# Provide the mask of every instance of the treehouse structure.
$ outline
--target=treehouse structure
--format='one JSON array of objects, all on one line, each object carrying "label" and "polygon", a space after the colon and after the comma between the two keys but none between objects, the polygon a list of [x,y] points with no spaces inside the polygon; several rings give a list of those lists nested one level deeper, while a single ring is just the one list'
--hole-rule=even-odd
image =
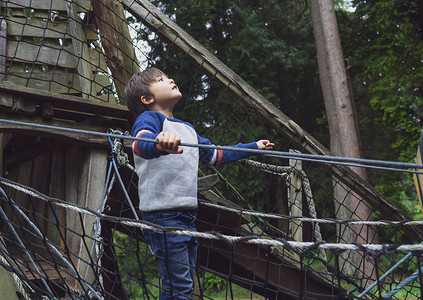
[{"label": "treehouse structure", "polygon": [[[1,298],[8,299],[55,297],[60,298],[135,299],[133,280],[142,290],[145,298],[153,297],[146,283],[147,277],[135,278],[116,261],[120,253],[126,251],[138,259],[138,269],[151,267],[142,262],[129,245],[123,246],[117,243],[116,232],[126,234],[137,246],[143,235],[136,225],[131,226],[119,220],[142,219],[142,214],[131,209],[138,206],[135,174],[123,164],[118,172],[112,167],[116,157],[126,152],[131,163],[130,140],[117,141],[89,133],[125,132],[131,129],[131,118],[126,107],[123,92],[128,79],[142,67],[154,64],[153,60],[138,61],[139,51],[149,52],[148,40],[140,46],[135,46],[133,30],[148,30],[189,63],[194,72],[201,72],[268,126],[275,136],[286,140],[290,148],[302,153],[330,155],[329,151],[286,116],[147,0],[11,0],[1,1],[0,64],[0,149],[3,195],[1,205],[0,250],[3,282],[15,288],[0,289]],[[226,240],[200,238],[199,273],[207,271],[270,299],[324,299],[353,297],[346,287],[374,280],[374,263],[366,268],[364,254],[344,257],[345,267],[334,264],[324,251],[313,248],[303,251],[277,246],[249,243],[230,243]],[[197,227],[199,232],[217,232],[221,235],[247,237],[254,235],[270,240],[309,241],[321,244],[325,229],[314,223],[306,226],[295,220],[263,221],[263,217],[241,213],[246,208],[231,198],[237,187],[230,187],[218,170],[199,180],[199,206]],[[312,187],[298,159],[290,159],[282,166],[245,161],[243,167],[274,174],[279,185],[268,197],[276,197],[277,209],[270,212],[295,217],[321,217],[323,208],[315,204]],[[322,167],[322,171],[344,188],[348,195],[360,198],[371,214],[367,216],[358,216],[354,208],[349,207],[348,219],[370,220],[376,212],[380,218],[403,221],[410,219],[348,168],[332,164]],[[373,243],[368,231],[352,227],[354,239],[346,241],[341,237],[338,242],[353,242]],[[403,230],[414,240],[422,240],[422,232],[405,226]],[[130,14],[141,27],[128,27],[127,19]],[[199,279],[196,295],[204,295],[204,282]],[[345,206],[342,199],[336,199],[339,207]],[[318,266],[308,259],[310,252]]]}]

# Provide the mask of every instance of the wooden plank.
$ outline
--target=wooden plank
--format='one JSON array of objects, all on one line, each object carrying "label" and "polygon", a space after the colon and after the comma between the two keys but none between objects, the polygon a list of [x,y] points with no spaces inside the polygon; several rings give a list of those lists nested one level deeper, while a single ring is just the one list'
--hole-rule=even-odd
[{"label": "wooden plank", "polygon": [[[61,147],[57,147],[52,151],[51,172],[50,188],[49,195],[52,197],[64,200],[66,196],[66,178],[65,155],[65,150]],[[65,249],[66,233],[64,226],[66,226],[66,212],[65,208],[54,205],[50,205],[48,210],[47,217],[51,222],[51,225],[47,227],[47,238],[55,245],[64,250]],[[53,226],[56,224],[60,225],[64,227]]]},{"label": "wooden plank", "polygon": [[[13,210],[9,202],[5,199],[4,200],[0,200],[0,204],[6,215],[12,223],[14,221],[14,217]],[[16,167],[12,169],[7,169],[7,178],[13,181],[17,182],[18,179],[20,174],[19,173],[19,167]],[[4,186],[5,190],[8,196],[15,201],[16,201],[16,195],[18,194],[17,190],[10,187]],[[3,235],[8,236],[7,233],[9,229],[8,228],[7,230],[8,226],[5,222],[0,222],[0,228]]]},{"label": "wooden plank", "polygon": [[10,94],[4,93],[6,94],[0,94],[0,107],[12,111],[17,112],[21,112],[27,114],[34,114],[36,111],[36,104],[34,101],[30,100],[25,101],[22,97],[16,94]]},{"label": "wooden plank", "polygon": [[[24,18],[12,17],[6,17],[7,27],[7,36],[28,37],[46,38],[65,39],[72,39],[72,35],[66,22],[62,22],[52,21],[47,22],[42,20]],[[86,31],[86,40],[98,40],[98,35],[94,24],[89,24]],[[54,1],[55,3],[60,1]]]},{"label": "wooden plank", "polygon": [[[290,177],[290,191],[289,200],[290,216],[303,217],[302,198],[302,179],[299,172],[293,172]],[[303,230],[302,221],[292,220],[289,224],[291,236],[296,241],[303,242]],[[290,159],[288,164],[296,170],[302,170],[302,161],[298,160]],[[289,153],[290,152],[299,153],[297,151],[290,149]]]},{"label": "wooden plank", "polygon": [[12,109],[13,107],[13,95],[11,94],[1,94],[0,97],[0,108],[3,109],[3,108]]},{"label": "wooden plank", "polygon": [[[16,0],[12,1],[1,1],[1,8],[25,8],[39,10],[47,10],[66,11],[66,4],[65,4],[68,0],[59,1],[45,0]],[[85,12],[91,9],[90,0],[75,0],[71,2],[76,2],[76,7],[78,12]]]},{"label": "wooden plank", "polygon": [[[212,54],[204,47],[147,0],[121,0],[124,5],[137,19],[156,32],[160,37],[189,58],[205,72],[226,88],[236,99],[240,99],[247,105],[254,108],[261,117],[280,134],[291,141],[293,145],[305,153],[332,156],[332,153],[298,125],[290,119],[276,107]],[[389,216],[391,220],[410,220],[410,217],[385,198],[373,187],[356,174],[348,167],[332,165],[325,165],[330,172],[366,201],[370,206],[378,208],[385,216]],[[417,239],[423,239],[423,233],[411,226],[405,226],[401,228]]]},{"label": "wooden plank", "polygon": [[0,18],[0,81],[4,80],[4,76],[6,69],[6,55],[7,35],[6,33],[7,29],[7,24],[4,18]]},{"label": "wooden plank", "polygon": [[4,158],[4,153],[5,141],[4,134],[0,133],[0,172],[1,176],[3,176],[4,168],[4,162],[3,164]]},{"label": "wooden plank", "polygon": [[[76,145],[72,145],[66,148],[65,160],[66,170],[66,178],[65,182],[66,186],[65,195],[65,200],[70,203],[77,204],[78,200],[79,189],[81,188],[79,180],[81,175],[82,165],[82,148]],[[82,233],[82,229],[79,223],[79,214],[72,210],[66,210],[66,227],[70,229],[66,234],[66,243],[68,246],[70,252],[76,254],[79,250],[80,236],[72,231],[77,229],[76,233]],[[70,279],[69,285],[76,288],[77,284],[76,279]],[[71,257],[74,265],[77,263],[77,259],[73,254]]]},{"label": "wooden plank", "polygon": [[89,48],[90,63],[91,63],[93,72],[100,72],[109,73],[107,69],[107,65],[105,56],[100,47],[96,47],[95,49]]},{"label": "wooden plank", "polygon": [[64,109],[75,110],[75,108],[82,112],[95,113],[99,115],[102,115],[120,118],[129,119],[130,115],[126,106],[108,102],[104,102],[92,100],[88,101],[80,97],[69,95],[60,94],[43,90],[27,87],[5,82],[0,82],[0,95],[8,93],[13,95],[17,94],[21,95],[24,99],[30,98],[38,103],[42,103],[46,102],[53,103],[55,107],[58,107]]},{"label": "wooden plank", "polygon": [[[54,18],[52,18],[51,12],[47,11],[35,10],[31,12],[32,17],[42,19],[49,19],[53,21],[66,20],[67,18],[66,13],[62,11],[57,11],[56,10],[57,14],[54,14]],[[6,13],[5,15],[8,16],[18,17],[22,17],[26,18],[28,14],[27,9],[25,8],[9,8]]]},{"label": "wooden plank", "polygon": [[[110,145],[108,141],[105,137],[97,137],[90,134],[77,133],[73,132],[66,132],[50,129],[42,129],[19,125],[8,124],[0,122],[0,133],[8,133],[23,134],[48,137],[75,143],[76,141],[80,145],[96,145],[110,149]],[[53,119],[48,121],[48,125],[54,126],[77,129],[106,133],[109,127],[103,127],[86,124],[77,123],[73,121],[66,121]],[[0,112],[0,119],[13,119],[11,120],[26,122],[42,124],[44,119],[40,117],[7,114]],[[125,147],[130,150],[131,146],[130,142],[128,139],[125,143]]]},{"label": "wooden plank", "polygon": [[119,99],[120,103],[124,104],[124,90],[132,75],[140,71],[134,48],[127,23],[126,22],[123,7],[120,1],[112,0],[93,0],[93,6],[97,24],[100,32],[101,39],[113,78]]},{"label": "wooden plank", "polygon": [[[6,54],[8,61],[13,60],[10,70],[14,69],[17,62],[20,62],[28,64],[42,65],[50,65],[54,67],[56,73],[61,71],[56,67],[60,67],[68,69],[75,69],[77,65],[77,58],[73,53],[73,48],[68,46],[61,47],[59,46],[54,46],[38,45],[22,42],[8,41],[7,46]],[[89,48],[91,69],[94,72],[103,72],[107,73],[107,66],[104,54],[97,49]]]},{"label": "wooden plank", "polygon": [[[30,186],[32,170],[33,168],[33,160],[29,160],[20,164],[17,168],[17,177],[16,181],[24,185]],[[30,209],[29,196],[21,192],[16,192],[12,200],[21,208]],[[24,228],[28,228],[28,223],[20,216],[18,214],[14,208],[10,208],[11,215],[8,215],[10,220],[14,222],[20,222]]]},{"label": "wooden plank", "polygon": [[[5,80],[19,86],[27,87],[39,90],[43,90],[50,91],[54,93],[73,94],[80,94],[82,91],[80,85],[80,76],[73,73],[58,73],[60,72],[52,73],[18,72],[8,73]],[[95,81],[91,82],[87,86],[89,90],[92,89],[94,94],[100,93],[105,88],[111,86],[110,78],[106,75],[101,75],[95,74]]]},{"label": "wooden plank", "polygon": [[[78,204],[96,211],[100,210],[103,198],[103,194],[105,187],[105,182],[107,170],[107,164],[108,150],[91,148],[86,150],[83,162],[83,167],[79,182],[80,190],[78,197]],[[91,253],[95,230],[94,225],[96,221],[95,217],[84,214],[83,217],[83,224],[86,236],[84,242],[80,239],[79,251],[73,252],[78,254],[77,270],[84,278],[87,274],[86,280],[90,283],[96,281],[96,271],[88,264],[86,262],[94,261],[97,259],[95,247]]]},{"label": "wooden plank", "polygon": [[80,84],[83,98],[90,98],[91,94],[96,94],[93,89],[91,84],[92,78],[92,74],[91,67],[89,63],[90,60],[89,55],[89,48],[86,39],[84,31],[82,25],[82,21],[78,15],[76,6],[74,3],[66,1],[66,6],[69,18],[68,21],[71,32],[72,38],[72,43],[74,50],[74,54],[78,57],[77,62],[77,69],[80,81]]},{"label": "wooden plank", "polygon": [[76,58],[73,54],[73,48],[68,46],[62,48],[60,47],[56,47],[32,44],[27,43],[25,42],[9,41],[7,45],[7,50],[6,54],[8,59],[13,59],[13,61],[22,62],[27,62],[41,64],[46,64],[54,66],[67,67],[72,69],[76,68]]},{"label": "wooden plank", "polygon": [[[47,152],[41,154],[34,159],[31,175],[31,179],[30,186],[36,190],[44,194],[48,194],[49,190],[50,181],[51,157],[51,153]],[[47,232],[47,223],[44,219],[47,215],[47,204],[46,202],[35,197],[29,197],[30,204],[29,206],[32,213],[30,214],[35,222],[35,224],[44,236]],[[39,238],[37,238],[37,243],[42,245],[43,241]]]},{"label": "wooden plank", "polygon": [[[252,288],[258,293],[265,295],[266,291],[260,289],[263,287],[268,289],[267,296],[271,299],[285,299],[284,295],[270,296],[268,291],[272,291],[275,286],[280,293],[287,289],[299,294],[293,298],[298,300],[298,295],[300,295],[302,290],[310,292],[321,293],[316,299],[325,299],[335,292],[333,285],[317,274],[310,272],[305,272],[298,267],[298,263],[293,259],[288,251],[284,251],[284,255],[279,255],[275,248],[267,249],[261,246],[249,244],[229,244],[221,240],[217,240],[199,239],[200,244],[199,259],[200,265],[226,275],[235,274],[243,278],[254,278],[258,287]],[[240,234],[237,226],[233,226],[234,220],[239,219],[240,216],[232,212],[227,212],[230,217],[222,218],[218,215],[222,212],[217,209],[201,205],[198,207],[197,229],[201,232],[218,232],[225,235],[234,236]]]}]

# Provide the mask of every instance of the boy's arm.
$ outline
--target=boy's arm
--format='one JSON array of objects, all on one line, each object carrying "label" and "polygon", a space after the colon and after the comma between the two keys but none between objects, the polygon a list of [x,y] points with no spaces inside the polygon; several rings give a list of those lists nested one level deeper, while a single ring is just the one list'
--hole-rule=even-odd
[{"label": "boy's arm", "polygon": [[180,154],[184,151],[179,146],[181,139],[176,133],[172,132],[160,132],[159,134],[155,134],[148,130],[141,130],[136,136],[149,139],[155,139],[159,142],[157,144],[150,142],[137,141],[133,142],[133,149],[135,154],[143,158],[147,159],[156,158],[162,155],[169,154]]},{"label": "boy's arm", "polygon": [[[222,164],[239,160],[247,157],[253,154],[246,152],[230,151],[226,150],[208,149],[200,148],[200,159],[203,163],[218,166]],[[274,144],[267,140],[259,140],[258,142],[254,142],[246,144],[240,143],[229,147],[233,147],[247,149],[254,149],[267,150],[273,148]],[[204,144],[211,145],[210,141],[202,137],[198,136],[198,140],[200,144]]]},{"label": "boy's arm", "polygon": [[133,150],[136,155],[145,159],[149,159],[156,158],[162,155],[165,155],[169,153],[181,153],[182,149],[178,147],[180,142],[180,137],[174,133],[162,132],[162,120],[160,115],[152,113],[144,113],[141,118],[138,118],[135,123],[133,128],[132,135],[141,138],[156,140],[158,140],[158,145],[152,142],[142,141],[133,141],[132,146]]}]

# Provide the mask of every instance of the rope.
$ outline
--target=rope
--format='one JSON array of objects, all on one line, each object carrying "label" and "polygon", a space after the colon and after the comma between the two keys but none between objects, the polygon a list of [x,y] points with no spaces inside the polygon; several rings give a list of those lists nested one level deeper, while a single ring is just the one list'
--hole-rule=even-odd
[{"label": "rope", "polygon": [[[309,181],[306,174],[303,170],[298,170],[291,166],[278,166],[259,162],[248,159],[245,159],[240,161],[248,165],[253,166],[269,173],[283,177],[287,177],[294,172],[298,173],[301,177],[303,182],[303,186],[308,206],[309,213],[312,219],[317,219],[317,215]],[[319,249],[319,255],[322,259],[321,266],[324,273],[328,273],[325,263],[327,263],[327,259],[325,251],[323,249]],[[317,222],[313,227],[315,237],[317,242],[323,242],[319,224]]]},{"label": "rope", "polygon": [[349,220],[342,220],[327,218],[320,219],[314,218],[305,217],[297,216],[290,216],[279,214],[275,214],[263,213],[245,209],[233,208],[228,207],[208,202],[203,200],[198,201],[203,205],[208,206],[231,212],[235,212],[241,214],[265,218],[285,220],[297,220],[303,222],[327,224],[357,225],[380,226],[412,226],[423,225],[423,221],[391,221],[387,220],[373,221]]},{"label": "rope", "polygon": [[[331,164],[341,164],[351,166],[358,166],[368,168],[375,168],[383,170],[387,170],[404,172],[418,174],[423,174],[423,171],[417,171],[417,169],[423,169],[423,165],[419,164],[387,161],[368,159],[349,158],[345,157],[330,156],[278,151],[241,148],[232,147],[187,143],[180,143],[180,146],[184,147],[194,147],[208,149],[224,150],[229,151],[244,152],[252,154],[258,154],[271,157],[296,159]],[[141,141],[145,142],[158,143],[158,141],[153,139],[139,138],[126,135],[109,133],[104,133],[92,131],[76,129],[48,125],[9,120],[0,119],[1,123],[44,129],[48,129],[69,132],[93,135],[96,136],[131,140],[134,141]],[[412,170],[407,170],[407,168],[414,169]],[[392,168],[385,168],[387,167],[394,167]]]},{"label": "rope", "polygon": [[[43,239],[50,248],[68,267],[77,277],[77,278],[81,280],[83,285],[85,285],[93,294],[97,299],[102,300],[102,297],[100,297],[90,284],[88,284],[85,280],[81,278],[76,270],[72,264],[63,257],[63,256],[49,240],[42,233],[28,217],[23,212],[11,198],[5,197],[9,199],[8,200],[18,212],[25,220],[37,234],[39,237]],[[25,252],[29,257],[37,273],[40,277],[48,292],[52,295],[54,295],[44,278],[41,274],[38,268],[35,263],[32,259],[27,251]],[[8,221],[7,217],[2,208],[0,206],[0,213],[4,219]],[[25,249],[24,245],[21,240],[20,244]],[[1,190],[3,195],[7,196],[3,190]],[[15,232],[12,226],[9,227]],[[17,234],[14,235],[20,240]]]},{"label": "rope", "polygon": [[361,251],[370,251],[384,253],[395,251],[401,252],[418,251],[423,251],[423,244],[406,244],[402,245],[390,244],[353,244],[331,243],[299,242],[294,241],[278,240],[264,237],[252,236],[237,236],[223,235],[219,233],[207,232],[198,232],[180,228],[164,227],[160,226],[144,221],[139,221],[120,217],[120,218],[108,216],[91,210],[87,208],[83,208],[66,202],[56,198],[52,198],[30,188],[0,177],[0,182],[19,191],[23,192],[29,195],[54,204],[71,209],[77,212],[90,215],[104,219],[108,221],[134,227],[151,230],[162,231],[178,234],[214,240],[223,240],[230,243],[242,242],[252,244],[277,247],[278,246],[286,247],[296,249],[321,249]]}]

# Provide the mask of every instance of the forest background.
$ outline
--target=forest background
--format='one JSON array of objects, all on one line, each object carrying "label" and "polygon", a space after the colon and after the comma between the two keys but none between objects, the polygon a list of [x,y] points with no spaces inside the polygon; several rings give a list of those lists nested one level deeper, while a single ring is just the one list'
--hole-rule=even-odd
[{"label": "forest background", "polygon": [[[329,149],[330,136],[319,78],[315,42],[308,0],[200,0],[152,0],[154,4],[216,56],[298,124]],[[356,118],[359,125],[362,158],[409,162],[413,162],[419,140],[423,122],[422,114],[423,110],[423,5],[420,1],[402,0],[346,1],[334,0],[336,15]],[[390,200],[415,219],[421,218],[421,213],[411,176],[404,173],[373,171],[368,170],[368,181]],[[166,46],[159,40],[147,35],[138,38],[149,39],[158,66],[165,56],[167,66],[172,65],[171,59],[165,54]],[[171,75],[178,72],[178,85],[190,84],[191,78],[184,78],[184,73],[177,69],[179,65],[175,61],[175,70],[165,70]],[[189,104],[184,104],[184,112],[189,113]],[[205,115],[199,119],[207,119]],[[222,109],[220,113],[227,113]]]}]

